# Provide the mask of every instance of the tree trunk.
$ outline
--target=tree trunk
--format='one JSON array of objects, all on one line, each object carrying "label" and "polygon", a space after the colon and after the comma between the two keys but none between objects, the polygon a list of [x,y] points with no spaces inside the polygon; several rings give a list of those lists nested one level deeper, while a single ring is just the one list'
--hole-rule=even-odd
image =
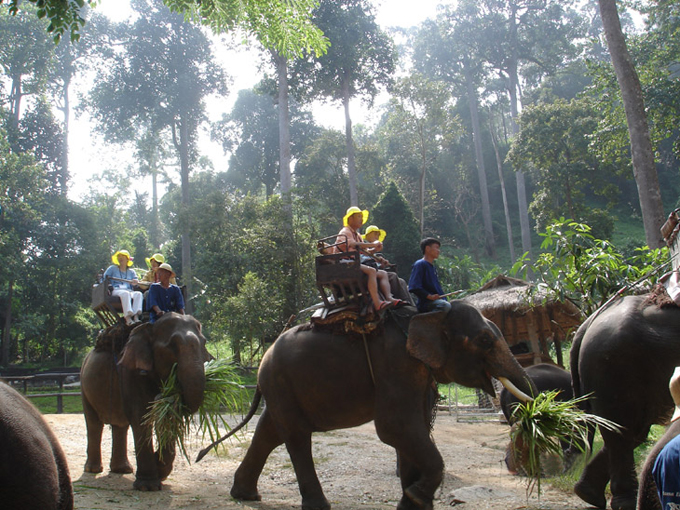
[{"label": "tree trunk", "polygon": [[358,197],[356,171],[355,154],[352,133],[352,124],[349,109],[349,103],[350,99],[349,90],[349,82],[346,78],[342,83],[343,103],[345,115],[345,127],[347,154],[347,163],[350,197],[350,206],[359,206]]},{"label": "tree trunk", "polygon": [[626,45],[622,30],[615,0],[599,0],[599,9],[611,58],[621,92],[627,121],[631,147],[633,170],[638,192],[647,245],[652,249],[663,247],[663,241],[659,230],[665,220],[657,173],[640,82]]},{"label": "tree trunk", "polygon": [[515,257],[513,237],[506,190],[503,173],[502,162],[498,146],[497,136],[492,122],[490,122],[489,127],[496,159],[497,166],[502,195],[508,242],[511,264],[514,264],[516,260]]},{"label": "tree trunk", "polygon": [[[511,106],[512,126],[513,137],[517,135],[519,131],[519,127],[517,122],[519,113],[519,104],[520,100],[518,96],[519,82],[517,67],[518,61],[517,20],[516,6],[513,4],[510,20],[511,56],[508,70],[509,80],[509,93]],[[521,168],[515,168],[516,178],[522,246],[523,252],[528,254],[530,262],[533,258],[531,243],[530,226],[528,211],[528,205],[524,175]]]},{"label": "tree trunk", "polygon": [[3,330],[2,345],[1,354],[2,354],[0,362],[3,366],[9,366],[11,335],[12,310],[13,288],[13,279],[10,279],[8,283],[8,298],[5,316],[5,322]]},{"label": "tree trunk", "polygon": [[475,86],[467,65],[464,65],[464,71],[467,89],[468,101],[471,118],[473,137],[478,175],[482,207],[482,214],[485,233],[485,251],[488,256],[495,257],[495,245],[491,215],[487,181],[483,156],[481,138],[481,131],[479,119],[478,102]]},{"label": "tree trunk", "polygon": [[152,180],[152,223],[150,231],[150,240],[153,247],[157,249],[160,245],[160,234],[158,202],[158,192],[157,185],[158,178],[157,160],[154,153],[151,170]]},{"label": "tree trunk", "polygon": [[284,201],[287,205],[287,209],[290,211],[291,172],[290,167],[291,154],[290,145],[290,121],[288,95],[287,60],[284,56],[275,54],[278,77],[278,96],[279,132],[280,172],[281,194]]},{"label": "tree trunk", "polygon": [[191,253],[190,235],[191,229],[189,215],[190,198],[189,187],[189,135],[187,114],[183,114],[180,119],[179,130],[180,128],[180,156],[181,178],[181,204],[183,215],[181,240],[182,248],[182,271],[183,281],[186,286],[187,294],[187,300],[185,304],[185,311],[189,314],[193,314],[193,307],[191,299],[192,295],[192,276]]},{"label": "tree trunk", "polygon": [[66,196],[67,192],[69,173],[69,141],[70,119],[70,99],[69,94],[70,76],[64,78],[63,89],[62,87],[63,103],[64,126],[62,144],[61,167],[61,173],[59,179],[59,183],[60,191],[63,196]]}]

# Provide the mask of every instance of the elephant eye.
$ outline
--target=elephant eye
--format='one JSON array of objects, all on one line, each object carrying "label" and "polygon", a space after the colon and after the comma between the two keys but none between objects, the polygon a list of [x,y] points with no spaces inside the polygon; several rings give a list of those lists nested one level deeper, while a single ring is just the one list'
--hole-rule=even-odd
[{"label": "elephant eye", "polygon": [[487,350],[491,350],[494,346],[495,340],[493,336],[487,332],[485,332],[479,336],[479,345],[482,349]]}]

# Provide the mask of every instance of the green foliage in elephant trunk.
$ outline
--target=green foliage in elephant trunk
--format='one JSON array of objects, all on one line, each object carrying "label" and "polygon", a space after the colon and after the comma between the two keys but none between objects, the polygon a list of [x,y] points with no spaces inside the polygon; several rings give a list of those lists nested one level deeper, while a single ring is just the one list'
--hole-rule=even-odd
[{"label": "green foliage in elephant trunk", "polygon": [[236,372],[236,367],[228,361],[220,360],[212,360],[204,364],[204,379],[201,384],[201,396],[200,403],[194,412],[185,402],[186,392],[182,390],[185,383],[180,382],[178,364],[173,366],[170,375],[163,383],[159,398],[152,402],[149,411],[144,417],[144,424],[154,424],[157,451],[161,460],[164,451],[168,451],[168,447],[177,443],[186,460],[190,462],[185,446],[185,439],[195,424],[204,438],[207,434],[211,440],[220,437],[220,426],[230,431],[230,427],[223,417],[222,412],[232,413],[241,410],[248,399],[247,391],[240,383],[240,378]]},{"label": "green foliage in elephant trunk", "polygon": [[620,426],[609,420],[583,412],[577,405],[589,396],[563,401],[556,401],[555,398],[560,391],[555,390],[539,393],[532,401],[516,403],[510,422],[514,423],[510,433],[511,443],[516,449],[512,452],[518,464],[523,467],[528,476],[527,497],[537,487],[540,499],[542,469],[541,454],[553,455],[563,459],[564,455],[561,443],[569,442],[584,454],[588,444],[588,426],[599,426],[616,432],[620,431]]}]

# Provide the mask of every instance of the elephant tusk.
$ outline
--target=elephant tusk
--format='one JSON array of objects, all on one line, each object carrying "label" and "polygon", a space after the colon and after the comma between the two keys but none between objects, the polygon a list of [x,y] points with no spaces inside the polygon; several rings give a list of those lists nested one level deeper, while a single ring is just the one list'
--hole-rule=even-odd
[{"label": "elephant tusk", "polygon": [[524,403],[533,401],[534,399],[523,392],[516,387],[511,381],[504,377],[498,377],[498,379],[510,393]]}]

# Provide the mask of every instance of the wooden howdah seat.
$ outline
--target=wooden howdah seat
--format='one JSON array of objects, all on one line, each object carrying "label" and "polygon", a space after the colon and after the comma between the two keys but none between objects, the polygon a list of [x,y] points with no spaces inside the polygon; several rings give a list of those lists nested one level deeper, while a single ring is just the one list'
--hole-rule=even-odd
[{"label": "wooden howdah seat", "polygon": [[316,284],[327,311],[352,305],[358,307],[360,316],[365,315],[371,302],[367,287],[367,277],[360,268],[360,255],[357,251],[349,252],[338,252],[337,247],[343,244],[347,247],[347,242],[328,244],[324,241],[332,238],[319,239],[318,245],[325,252],[316,257]]},{"label": "wooden howdah seat", "polygon": [[92,286],[92,298],[91,307],[105,327],[111,327],[118,323],[120,315],[122,312],[122,306],[120,302],[120,298],[112,295],[113,286],[109,277],[105,277],[99,282]]}]

